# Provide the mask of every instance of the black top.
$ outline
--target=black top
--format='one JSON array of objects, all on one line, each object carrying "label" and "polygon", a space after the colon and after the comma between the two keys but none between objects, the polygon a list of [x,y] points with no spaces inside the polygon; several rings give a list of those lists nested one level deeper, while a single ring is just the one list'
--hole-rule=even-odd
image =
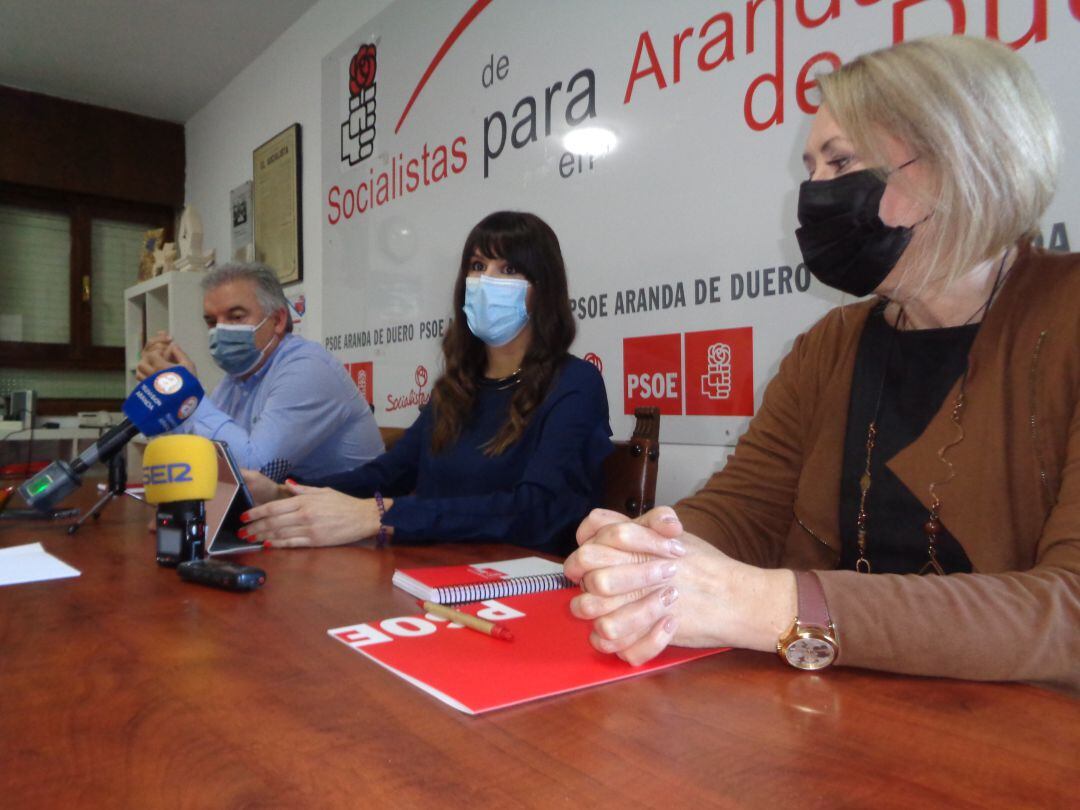
[{"label": "black top", "polygon": [[395,500],[385,515],[385,523],[394,528],[393,542],[458,541],[511,543],[565,556],[576,547],[575,530],[591,509],[601,505],[603,494],[602,462],[613,450],[604,380],[592,364],[568,355],[541,404],[534,410],[520,439],[497,456],[487,456],[483,450],[507,418],[516,383],[515,375],[497,380],[481,380],[470,417],[456,442],[439,454],[432,454],[433,408],[428,405],[392,449],[363,466],[310,483],[333,488],[353,496],[367,498],[377,490]]},{"label": "black top", "polygon": [[[867,557],[874,573],[919,573],[928,561],[928,543],[923,527],[930,513],[909,489],[885,466],[887,461],[921,435],[967,367],[967,357],[980,324],[937,329],[899,331],[885,322],[883,301],[869,316],[857,350],[844,447],[839,515],[842,546],[840,568],[853,570],[857,558],[856,523],[860,498],[859,480],[865,468],[867,431],[878,407],[877,436],[871,463],[872,483],[867,502]],[[938,560],[946,573],[971,572],[972,565],[962,547],[946,529],[938,535]],[[938,481],[944,481],[950,473],[943,462]]]}]

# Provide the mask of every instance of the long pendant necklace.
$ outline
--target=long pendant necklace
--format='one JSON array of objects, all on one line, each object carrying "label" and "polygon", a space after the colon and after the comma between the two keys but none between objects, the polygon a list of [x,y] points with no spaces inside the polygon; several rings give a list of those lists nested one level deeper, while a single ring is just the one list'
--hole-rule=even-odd
[{"label": "long pendant necklace", "polygon": [[[904,321],[904,309],[901,305],[895,321],[894,332],[886,355],[873,414],[867,430],[865,467],[859,480],[860,498],[856,522],[857,557],[854,570],[861,573],[873,573],[868,554],[869,497],[872,485],[871,464],[878,433],[878,424],[888,371],[898,339],[896,335]],[[938,486],[948,483],[955,477],[955,467],[945,454],[964,439],[962,420],[968,371],[966,363],[949,417],[958,430],[956,437],[938,450],[937,457],[949,469],[946,478],[929,484],[930,503],[929,516],[923,527],[927,542],[928,560],[919,571],[920,575],[931,574],[946,575],[937,557],[939,540],[944,528],[940,519],[941,501],[937,493]],[[990,293],[985,301],[961,326],[965,326],[981,314],[985,315],[998,292],[1003,278],[1003,270],[1010,252],[1008,249],[1000,262]]]}]

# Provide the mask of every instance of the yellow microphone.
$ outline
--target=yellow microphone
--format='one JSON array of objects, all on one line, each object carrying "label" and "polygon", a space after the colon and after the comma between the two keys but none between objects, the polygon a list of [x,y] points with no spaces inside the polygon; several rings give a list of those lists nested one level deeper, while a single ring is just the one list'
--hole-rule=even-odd
[{"label": "yellow microphone", "polygon": [[153,439],[147,446],[143,458],[143,475],[146,502],[158,505],[156,527],[158,564],[173,567],[184,561],[200,559],[204,556],[205,530],[205,501],[214,498],[218,482],[218,462],[215,447],[209,439],[193,435],[171,435]]}]

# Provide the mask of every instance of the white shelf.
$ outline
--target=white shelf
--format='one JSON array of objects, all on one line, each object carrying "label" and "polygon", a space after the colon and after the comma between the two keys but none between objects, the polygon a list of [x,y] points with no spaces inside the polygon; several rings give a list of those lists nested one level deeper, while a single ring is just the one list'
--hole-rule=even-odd
[{"label": "white shelf", "polygon": [[135,370],[146,340],[160,330],[167,331],[195,363],[201,385],[209,393],[223,377],[223,373],[213,361],[209,353],[206,328],[203,322],[203,295],[200,283],[205,271],[172,271],[142,282],[125,290],[125,375],[126,389],[129,393],[135,386]]}]

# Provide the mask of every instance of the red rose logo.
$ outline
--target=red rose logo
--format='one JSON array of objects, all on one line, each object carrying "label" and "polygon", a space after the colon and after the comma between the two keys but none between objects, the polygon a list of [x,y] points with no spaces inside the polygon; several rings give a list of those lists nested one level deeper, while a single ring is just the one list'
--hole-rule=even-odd
[{"label": "red rose logo", "polygon": [[376,69],[376,46],[371,44],[360,45],[356,54],[352,57],[349,68],[349,88],[351,96],[356,96],[374,84]]},{"label": "red rose logo", "polygon": [[426,369],[423,365],[419,365],[415,372],[415,381],[418,387],[423,388],[428,380],[428,373]]}]

